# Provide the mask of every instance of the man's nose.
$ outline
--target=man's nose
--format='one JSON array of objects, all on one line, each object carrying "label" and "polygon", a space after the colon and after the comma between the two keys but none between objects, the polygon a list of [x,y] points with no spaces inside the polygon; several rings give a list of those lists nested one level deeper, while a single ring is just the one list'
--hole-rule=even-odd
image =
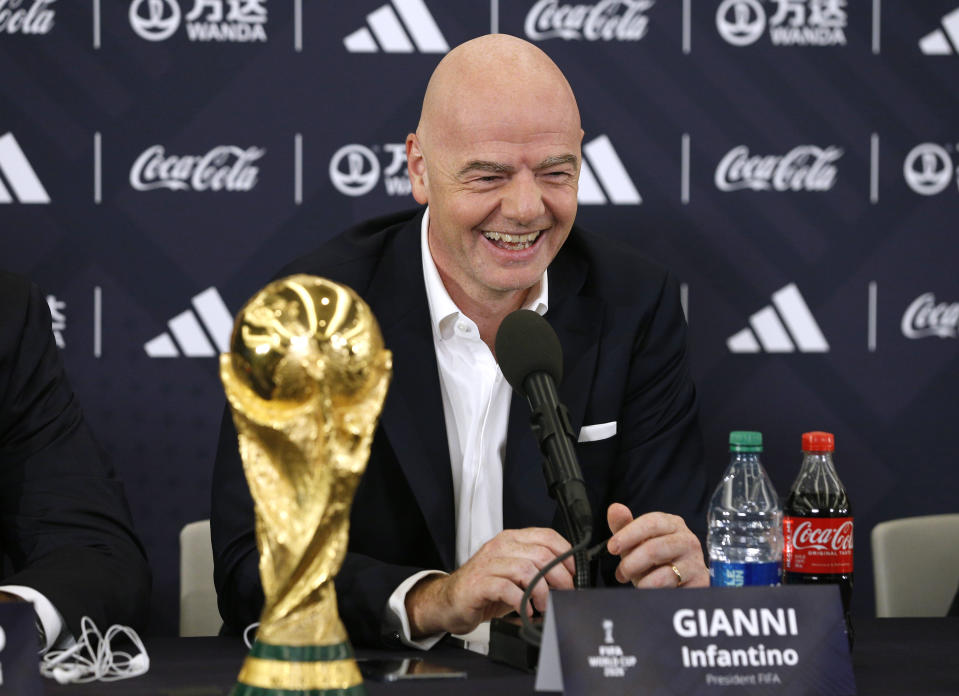
[{"label": "man's nose", "polygon": [[546,213],[541,189],[534,173],[527,170],[522,170],[513,175],[509,183],[505,188],[500,210],[504,216],[520,225],[528,225]]}]

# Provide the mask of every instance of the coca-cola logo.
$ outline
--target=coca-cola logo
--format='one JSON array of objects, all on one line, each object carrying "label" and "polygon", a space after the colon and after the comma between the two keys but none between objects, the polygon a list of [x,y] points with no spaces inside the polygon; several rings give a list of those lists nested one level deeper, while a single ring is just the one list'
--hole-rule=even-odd
[{"label": "coca-cola logo", "polygon": [[902,318],[901,327],[904,337],[912,339],[917,339],[932,336],[937,336],[941,338],[959,338],[959,302],[947,303],[936,303],[935,297],[932,292],[927,292],[915,299],[906,310]]},{"label": "coca-cola logo", "polygon": [[192,156],[166,155],[163,145],[153,145],[145,150],[136,160],[131,169],[129,178],[131,186],[136,190],[145,191],[164,188],[175,191],[187,190],[202,191],[247,191],[256,186],[259,168],[251,164],[266,154],[264,148],[253,147],[243,148],[231,145],[216,146],[204,155]]},{"label": "coca-cola logo", "polygon": [[15,34],[47,34],[53,28],[55,13],[51,6],[56,0],[34,0],[28,7],[23,0],[0,0],[0,33]]},{"label": "coca-cola logo", "polygon": [[796,550],[802,550],[813,549],[822,551],[849,552],[853,551],[853,523],[850,519],[836,528],[816,527],[807,520],[800,523],[793,531],[791,542],[792,547]]},{"label": "coca-cola logo", "polygon": [[525,31],[528,38],[538,41],[555,38],[570,40],[605,41],[638,41],[648,33],[649,17],[645,14],[654,4],[655,0],[602,0],[594,5],[582,4],[562,4],[557,0],[539,0],[530,10],[525,21]]},{"label": "coca-cola logo", "polygon": [[797,146],[785,155],[750,156],[748,146],[742,145],[734,148],[725,155],[717,167],[714,178],[716,187],[722,191],[733,191],[747,189],[758,191],[768,190],[785,191],[827,191],[835,185],[838,171],[834,163],[843,155],[843,150],[834,146],[823,148],[812,145]]}]

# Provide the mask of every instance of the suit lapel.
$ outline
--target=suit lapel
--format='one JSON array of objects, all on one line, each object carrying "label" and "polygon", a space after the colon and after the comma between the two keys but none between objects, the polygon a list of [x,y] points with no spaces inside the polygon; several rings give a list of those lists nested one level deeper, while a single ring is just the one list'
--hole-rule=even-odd
[{"label": "suit lapel", "polygon": [[[601,300],[580,294],[587,276],[587,266],[583,257],[575,251],[571,237],[549,267],[549,308],[545,317],[556,332],[563,350],[564,362],[563,380],[558,389],[560,401],[566,405],[575,437],[583,424],[586,409],[596,370],[599,344],[604,318],[604,305]],[[542,471],[543,458],[530,428],[530,410],[527,400],[514,393],[511,404],[504,470],[503,501],[504,528],[554,525],[557,517],[556,503],[548,495]]]},{"label": "suit lapel", "polygon": [[423,514],[445,568],[452,571],[454,554],[454,533],[453,489],[444,414],[421,262],[420,239],[421,214],[416,216],[396,235],[387,248],[367,293],[367,298],[380,324],[387,348],[393,352],[393,378],[381,417],[381,424]]},{"label": "suit lapel", "polygon": [[[421,263],[420,238],[421,215],[416,216],[396,236],[386,249],[365,296],[380,324],[387,347],[394,353],[393,379],[381,417],[381,424],[429,527],[437,549],[446,569],[454,569],[455,533],[452,480],[440,385]],[[549,310],[545,316],[557,333],[564,352],[564,377],[559,389],[560,400],[567,406],[575,435],[581,429],[595,371],[605,306],[600,300],[579,294],[586,280],[587,267],[582,255],[573,250],[569,240],[549,268]],[[529,425],[530,411],[527,401],[514,393],[511,403],[503,477],[503,520],[505,529],[555,525],[557,512],[555,503],[548,495],[542,473],[542,458]]]}]

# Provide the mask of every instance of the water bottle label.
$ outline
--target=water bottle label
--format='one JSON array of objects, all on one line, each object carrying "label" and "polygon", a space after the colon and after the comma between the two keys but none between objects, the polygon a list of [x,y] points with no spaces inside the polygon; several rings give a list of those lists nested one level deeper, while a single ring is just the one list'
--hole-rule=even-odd
[{"label": "water bottle label", "polygon": [[750,563],[735,563],[714,561],[710,565],[710,586],[719,587],[765,586],[781,584],[782,565],[778,562]]},{"label": "water bottle label", "polygon": [[783,521],[784,537],[784,567],[786,571],[813,574],[847,574],[853,572],[853,517],[831,518],[807,518],[786,516]]}]

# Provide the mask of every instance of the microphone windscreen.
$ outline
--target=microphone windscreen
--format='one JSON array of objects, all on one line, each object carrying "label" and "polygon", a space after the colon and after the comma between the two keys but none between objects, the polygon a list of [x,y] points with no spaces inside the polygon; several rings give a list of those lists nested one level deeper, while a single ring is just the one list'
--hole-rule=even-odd
[{"label": "microphone windscreen", "polygon": [[524,383],[528,375],[537,372],[545,372],[551,376],[557,385],[562,381],[562,349],[556,333],[544,318],[532,310],[519,309],[506,316],[499,327],[494,344],[497,361],[507,381],[515,391],[526,397]]}]

